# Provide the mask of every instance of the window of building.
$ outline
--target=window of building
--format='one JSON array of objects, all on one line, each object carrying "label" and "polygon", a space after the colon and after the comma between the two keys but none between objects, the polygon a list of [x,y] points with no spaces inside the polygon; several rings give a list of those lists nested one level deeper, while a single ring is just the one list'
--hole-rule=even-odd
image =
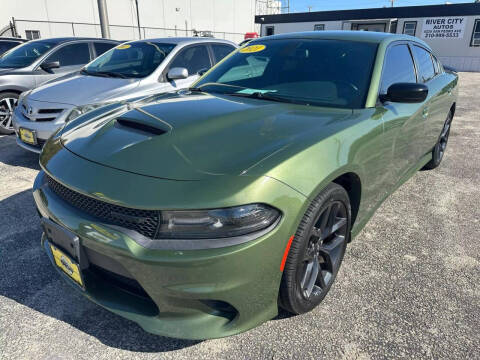
[{"label": "window of building", "polygon": [[420,82],[427,82],[435,76],[435,70],[431,55],[428,51],[421,47],[417,46],[413,46],[413,52],[417,63],[419,79]]},{"label": "window of building", "polygon": [[90,56],[89,47],[87,42],[81,42],[83,43],[78,43],[66,45],[60,48],[47,58],[46,62],[53,62],[58,61],[61,67],[65,66],[82,65],[88,63],[90,60]]},{"label": "window of building", "polygon": [[394,33],[393,34],[397,33],[397,29],[398,21],[392,21],[390,25],[390,33]]},{"label": "window of building", "polygon": [[25,31],[26,35],[26,39],[31,40],[39,39],[40,37],[40,31],[38,30],[27,30]]},{"label": "window of building", "polygon": [[475,22],[473,30],[471,42],[471,46],[480,46],[480,19],[476,19]]},{"label": "window of building", "polygon": [[269,36],[274,35],[274,26],[267,26],[266,29],[266,36]]},{"label": "window of building", "polygon": [[403,34],[414,36],[415,36],[416,32],[417,22],[415,21],[406,21],[405,23],[404,21]]},{"label": "window of building", "polygon": [[315,24],[314,27],[314,31],[324,31],[325,29],[325,24]]},{"label": "window of building", "polygon": [[400,45],[395,45],[388,50],[384,65],[380,90],[380,94],[386,94],[389,87],[393,84],[403,82],[412,83],[416,83],[416,78],[414,64],[408,45],[402,44]]}]

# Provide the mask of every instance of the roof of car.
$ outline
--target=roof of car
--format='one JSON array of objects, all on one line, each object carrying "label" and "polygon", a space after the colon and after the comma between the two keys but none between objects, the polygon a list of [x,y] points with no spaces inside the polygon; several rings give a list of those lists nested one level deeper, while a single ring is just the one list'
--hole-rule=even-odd
[{"label": "roof of car", "polygon": [[306,39],[304,38],[313,39],[338,40],[343,40],[378,43],[396,41],[400,40],[413,41],[426,45],[422,40],[412,36],[401,34],[396,34],[381,32],[357,31],[341,30],[343,31],[318,31],[300,32],[286,33],[255,39],[251,42],[258,42],[263,40],[286,39]]},{"label": "roof of car", "polygon": [[80,40],[94,40],[98,41],[99,40],[115,42],[120,43],[119,41],[115,40],[101,38],[81,37],[55,37],[53,38],[46,38],[31,40],[31,42],[38,41],[47,41],[54,42],[58,44],[71,41]]},{"label": "roof of car", "polygon": [[0,37],[0,41],[13,41],[24,42],[28,41],[28,40],[20,38],[12,37]]},{"label": "roof of car", "polygon": [[198,43],[196,42],[218,42],[237,46],[236,44],[228,40],[220,39],[212,37],[168,37],[164,38],[150,38],[148,39],[134,40],[130,42],[140,42],[151,41],[168,43],[173,44]]}]

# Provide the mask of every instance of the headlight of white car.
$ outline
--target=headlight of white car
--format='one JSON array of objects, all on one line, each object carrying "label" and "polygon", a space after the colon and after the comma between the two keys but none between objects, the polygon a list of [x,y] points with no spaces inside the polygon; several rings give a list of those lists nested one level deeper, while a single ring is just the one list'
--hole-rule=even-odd
[{"label": "headlight of white car", "polygon": [[71,121],[79,117],[79,116],[83,115],[100,107],[108,105],[110,103],[100,103],[96,104],[91,104],[80,106],[74,107],[71,111],[67,117],[66,122]]}]

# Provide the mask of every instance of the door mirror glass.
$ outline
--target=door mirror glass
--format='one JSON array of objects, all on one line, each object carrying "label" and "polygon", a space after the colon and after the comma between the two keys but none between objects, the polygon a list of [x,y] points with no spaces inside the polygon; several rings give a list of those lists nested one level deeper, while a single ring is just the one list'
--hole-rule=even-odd
[{"label": "door mirror glass", "polygon": [[58,61],[52,61],[50,62],[45,62],[40,65],[40,66],[43,70],[48,71],[52,69],[59,68],[60,66],[60,62]]},{"label": "door mirror glass", "polygon": [[188,78],[189,74],[187,69],[182,67],[173,67],[175,68],[171,68],[168,72],[167,77],[169,80],[173,80],[184,79]]},{"label": "door mirror glass", "polygon": [[428,88],[426,85],[417,83],[395,83],[388,88],[387,94],[385,94],[380,97],[383,102],[387,101],[401,103],[419,103],[424,102],[428,95]]}]

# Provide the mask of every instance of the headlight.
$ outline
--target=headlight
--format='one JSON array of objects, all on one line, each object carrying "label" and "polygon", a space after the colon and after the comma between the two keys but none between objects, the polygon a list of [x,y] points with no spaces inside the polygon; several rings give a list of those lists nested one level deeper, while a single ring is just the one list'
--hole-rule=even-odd
[{"label": "headlight", "polygon": [[236,207],[208,210],[162,211],[162,221],[160,232],[157,237],[161,239],[208,239],[233,237],[245,235],[261,231],[273,225],[280,218],[280,212],[276,209],[267,205],[261,204],[251,204]]},{"label": "headlight", "polygon": [[71,121],[77,118],[82,115],[87,113],[100,107],[108,105],[110,103],[100,103],[98,104],[92,104],[80,106],[73,108],[67,117],[66,122]]}]

